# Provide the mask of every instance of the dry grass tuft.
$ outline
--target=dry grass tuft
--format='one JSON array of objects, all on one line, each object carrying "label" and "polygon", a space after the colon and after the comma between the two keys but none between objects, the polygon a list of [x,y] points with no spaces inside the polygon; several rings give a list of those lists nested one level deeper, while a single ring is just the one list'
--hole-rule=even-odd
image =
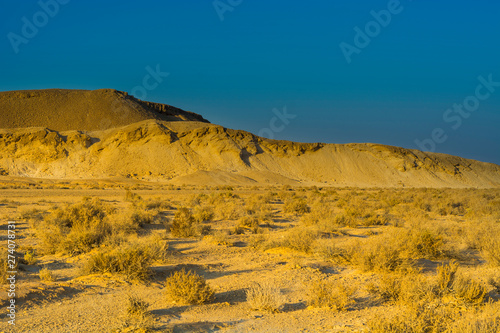
[{"label": "dry grass tuft", "polygon": [[272,312],[279,312],[284,304],[284,299],[279,288],[278,288],[269,282],[262,283],[254,283],[251,287],[246,290],[246,295],[248,304],[252,310]]}]

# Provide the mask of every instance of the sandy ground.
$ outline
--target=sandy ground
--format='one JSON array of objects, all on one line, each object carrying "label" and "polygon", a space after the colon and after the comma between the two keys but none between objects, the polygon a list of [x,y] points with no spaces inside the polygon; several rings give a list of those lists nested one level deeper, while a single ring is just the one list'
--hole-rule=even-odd
[{"label": "sandy ground", "polygon": [[[132,332],[125,324],[124,306],[127,295],[137,295],[149,302],[155,329],[161,332],[365,332],[367,321],[390,310],[390,306],[374,304],[364,289],[358,289],[355,295],[357,303],[344,312],[307,307],[305,296],[307,288],[312,280],[321,277],[328,279],[339,279],[357,285],[366,285],[375,279],[372,273],[363,273],[351,268],[337,266],[320,258],[289,250],[276,249],[267,251],[256,250],[249,245],[252,234],[228,236],[235,246],[217,245],[205,239],[185,239],[169,237],[169,256],[165,263],[154,265],[154,279],[145,283],[129,282],[116,275],[103,275],[79,276],[79,266],[84,259],[85,255],[75,257],[51,255],[38,257],[37,265],[21,265],[16,286],[18,296],[15,328],[8,324],[5,314],[6,300],[5,287],[1,293],[2,318],[0,332],[49,332],[53,333],[72,332]],[[42,210],[68,202],[78,202],[85,196],[96,196],[119,208],[125,206],[123,189],[5,189],[0,191],[0,246],[5,247],[7,243],[6,237],[7,221],[13,219],[18,220],[17,239],[18,250],[36,245],[38,240],[32,236],[27,220],[19,220],[19,214],[24,210],[34,208]],[[215,291],[215,301],[209,304],[187,306],[174,304],[168,301],[164,294],[164,282],[166,277],[180,268],[192,270],[203,276]],[[247,304],[245,290],[255,282],[267,281],[279,287],[285,300],[282,310],[278,314],[251,310]],[[137,191],[143,198],[156,197],[169,198],[172,202],[190,194],[194,191],[166,191]],[[277,217],[274,227],[266,232],[276,233],[277,237],[297,222]],[[53,282],[43,282],[37,275],[42,266],[52,270],[58,278]],[[149,232],[167,235],[163,225],[152,225]],[[226,221],[217,221],[212,224],[215,229],[229,228],[231,223]],[[364,237],[365,229],[355,229],[351,231],[353,237]]]}]

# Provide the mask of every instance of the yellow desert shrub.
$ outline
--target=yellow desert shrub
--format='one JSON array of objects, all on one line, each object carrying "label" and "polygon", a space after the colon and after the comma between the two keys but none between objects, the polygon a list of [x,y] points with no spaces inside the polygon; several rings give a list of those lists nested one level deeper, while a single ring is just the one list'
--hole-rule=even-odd
[{"label": "yellow desert shrub", "polygon": [[388,233],[361,241],[355,242],[348,250],[350,259],[349,262],[354,265],[365,271],[377,271],[384,272],[395,271],[407,263],[401,255],[401,253],[405,246],[404,241],[405,230],[394,230]]},{"label": "yellow desert shrub", "polygon": [[469,277],[459,274],[455,279],[453,286],[453,291],[456,296],[457,297],[466,303],[473,304],[480,304],[484,302],[487,294],[487,290],[485,286],[481,283]]},{"label": "yellow desert shrub", "polygon": [[433,259],[437,258],[441,255],[443,242],[440,237],[425,229],[419,229],[389,228],[381,235],[374,236],[362,241],[355,242],[348,250],[350,258],[350,262],[365,271],[380,271],[385,272],[390,271],[394,271],[402,267],[408,267],[414,260],[423,258],[428,259]]},{"label": "yellow desert shrub", "polygon": [[246,229],[250,229],[253,233],[257,233],[259,229],[260,223],[258,217],[254,216],[249,216],[248,215],[241,217],[238,221],[238,227]]},{"label": "yellow desert shrub", "polygon": [[174,273],[166,279],[165,288],[165,293],[168,299],[171,301],[182,304],[202,304],[210,302],[214,299],[214,292],[206,282],[204,278],[192,271],[187,271],[183,269]]},{"label": "yellow desert shrub", "polygon": [[447,332],[454,333],[500,333],[500,305],[499,301],[494,303],[489,303],[484,306],[475,308],[474,310],[470,311],[455,319],[450,325]]},{"label": "yellow desert shrub", "polygon": [[148,309],[150,305],[149,303],[136,296],[132,295],[128,295],[126,305],[126,313],[129,318],[137,318],[142,319],[147,317],[151,315],[151,314],[148,310]]},{"label": "yellow desert shrub", "polygon": [[197,223],[195,218],[192,213],[188,208],[182,207],[177,210],[174,216],[170,230],[173,236],[178,237],[194,237],[199,235],[199,229],[198,227],[199,223]]},{"label": "yellow desert shrub", "polygon": [[353,296],[355,292],[355,288],[340,280],[332,281],[328,281],[321,279],[311,283],[307,291],[307,305],[320,308],[327,307],[335,311],[345,311],[355,303],[355,300]]},{"label": "yellow desert shrub", "polygon": [[98,199],[92,199],[86,198],[81,203],[67,205],[62,208],[58,208],[46,217],[41,223],[37,224],[36,233],[40,240],[42,251],[48,253],[53,253],[60,252],[68,254],[86,253],[103,242],[107,236],[111,234],[111,227],[106,217],[114,211]]},{"label": "yellow desert shrub", "polygon": [[311,209],[304,198],[300,198],[294,197],[296,198],[290,198],[285,200],[283,208],[283,212],[287,214],[299,216],[310,212],[312,210]]},{"label": "yellow desert shrub", "polygon": [[478,304],[483,303],[486,298],[487,292],[486,286],[475,280],[462,274],[458,271],[459,265],[457,261],[452,261],[446,265],[439,266],[437,269],[437,290],[440,295],[451,294],[466,303],[473,304]]},{"label": "yellow desert shrub", "polygon": [[422,274],[418,270],[408,269],[401,272],[395,273],[387,273],[380,275],[377,283],[369,285],[368,288],[369,292],[378,299],[383,302],[391,302],[403,305],[410,305],[418,304],[422,302],[428,302],[436,298],[435,291],[435,286],[429,278]]},{"label": "yellow desert shrub", "polygon": [[196,205],[193,210],[193,216],[198,223],[209,222],[213,221],[215,217],[215,214],[213,208],[209,206]]},{"label": "yellow desert shrub", "polygon": [[403,307],[394,311],[389,312],[384,315],[375,317],[368,322],[369,332],[374,333],[430,333],[447,332],[448,327],[451,325],[454,314],[453,309],[447,307],[443,307],[431,305],[417,305],[409,307]]},{"label": "yellow desert shrub", "polygon": [[[496,267],[500,267],[500,241],[499,237],[491,237],[491,234],[490,237],[484,239],[484,242],[482,246],[482,252],[484,256],[490,265]],[[500,228],[496,228],[497,230],[500,229]],[[499,235],[498,233],[495,235]]]},{"label": "yellow desert shrub", "polygon": [[291,229],[287,231],[283,239],[281,240],[280,245],[294,250],[303,252],[308,253],[313,249],[315,241],[318,237],[318,234],[315,230],[303,227],[297,227]]},{"label": "yellow desert shrub", "polygon": [[250,287],[246,291],[246,296],[249,307],[253,310],[272,312],[279,312],[282,307],[284,303],[284,299],[279,288],[269,282],[265,282],[261,283],[255,283]]},{"label": "yellow desert shrub", "polygon": [[147,246],[137,246],[137,244],[132,244],[130,245],[125,245],[115,249],[102,249],[91,255],[82,268],[82,274],[85,275],[98,273],[99,274],[108,273],[124,275],[127,279],[134,280],[146,280],[150,277],[151,273],[150,267],[154,259],[152,252]]},{"label": "yellow desert shrub", "polygon": [[42,268],[39,272],[39,278],[43,281],[50,282],[55,281],[55,277],[52,271],[46,268]]}]

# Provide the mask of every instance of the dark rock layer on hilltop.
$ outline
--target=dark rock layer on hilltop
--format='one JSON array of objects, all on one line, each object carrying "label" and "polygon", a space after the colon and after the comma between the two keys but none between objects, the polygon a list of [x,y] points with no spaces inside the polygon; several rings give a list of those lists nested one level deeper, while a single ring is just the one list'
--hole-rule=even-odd
[{"label": "dark rock layer on hilltop", "polygon": [[75,130],[100,130],[119,127],[145,120],[152,119],[167,121],[189,121],[208,122],[202,116],[192,112],[185,111],[169,105],[142,101],[124,92],[111,89],[84,90],[48,89],[46,90],[32,90],[0,92],[0,128],[14,128],[43,127],[58,131]]}]

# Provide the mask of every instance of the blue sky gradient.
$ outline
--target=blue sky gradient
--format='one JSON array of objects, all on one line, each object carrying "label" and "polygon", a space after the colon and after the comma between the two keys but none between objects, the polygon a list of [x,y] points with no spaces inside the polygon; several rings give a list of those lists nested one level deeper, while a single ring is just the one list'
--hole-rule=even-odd
[{"label": "blue sky gradient", "polygon": [[[273,109],[284,110],[296,116],[271,134],[274,138],[308,142],[346,143],[351,142],[373,142],[420,149],[416,141],[433,140],[436,151],[500,164],[500,85],[494,89],[456,129],[451,126],[457,123],[443,120],[446,110],[475,94],[479,76],[500,83],[500,2],[492,0],[462,1],[401,0],[349,1],[313,1],[216,0],[215,4],[227,11],[217,13],[213,0],[173,1],[94,1],[63,0],[53,16],[43,23],[42,7],[38,1],[16,1],[0,0],[0,91],[25,89],[68,88],[88,89],[111,88],[131,92],[141,84],[149,66],[170,74],[156,88],[148,91],[145,99],[169,104],[201,114],[210,121],[227,127],[261,133],[275,116]],[[391,23],[379,27],[366,47],[359,48],[348,63],[340,47],[342,42],[355,46],[355,26],[363,30],[375,20],[370,11],[379,12],[397,6],[398,14],[391,14]],[[32,24],[35,16],[40,26],[36,34],[15,47],[11,41],[13,34],[23,38],[24,17]],[[432,139],[432,131],[442,129],[439,140]],[[52,4],[55,0],[42,0],[41,3]]]}]

